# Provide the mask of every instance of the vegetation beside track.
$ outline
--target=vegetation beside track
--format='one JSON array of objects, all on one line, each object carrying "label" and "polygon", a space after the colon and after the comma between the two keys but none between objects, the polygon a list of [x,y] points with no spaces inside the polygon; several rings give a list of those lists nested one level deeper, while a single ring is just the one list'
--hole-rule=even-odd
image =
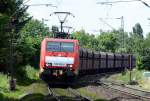
[{"label": "vegetation beside track", "polygon": [[[150,85],[149,87],[150,83],[150,79],[149,79],[145,77],[144,77],[143,73],[146,72],[144,70],[140,70],[134,69],[136,70],[131,71],[131,78],[132,80],[137,82],[138,83],[134,86],[136,86],[142,89],[149,90],[150,90]],[[115,81],[113,80],[123,83],[128,84],[130,80],[130,71],[126,71],[125,73],[118,73],[110,76],[106,79],[110,80]]]},{"label": "vegetation beside track", "polygon": [[38,73],[39,71],[28,65],[24,67],[25,69],[25,70],[24,74],[19,74],[21,75],[17,74],[16,77],[17,84],[16,86],[16,90],[14,91],[9,91],[9,84],[10,76],[5,75],[7,74],[2,74],[1,72],[0,77],[1,79],[0,84],[0,100],[3,101],[7,101],[18,100],[20,96],[28,93],[34,93],[38,94],[45,95],[45,93],[47,89],[45,89],[46,87],[44,86],[46,86],[43,82],[39,80]]},{"label": "vegetation beside track", "polygon": [[[22,70],[22,73],[16,74],[16,76],[15,76],[17,81],[16,90],[14,91],[10,91],[9,88],[9,84],[10,76],[5,75],[7,74],[2,74],[1,72],[0,76],[1,80],[0,85],[0,101],[17,101],[21,98],[24,98],[21,100],[26,101],[34,101],[32,100],[41,101],[46,101],[45,99],[45,95],[49,94],[48,93],[47,85],[42,81],[40,80],[38,76],[39,70],[35,69],[29,65],[20,68],[25,68],[23,72]],[[84,96],[88,96],[88,97],[97,101],[105,101],[107,100],[103,100],[94,93],[87,90],[86,87],[81,87],[76,89]],[[55,92],[59,95],[63,97],[70,98],[68,97],[72,97],[71,96],[67,90],[63,88],[55,88]],[[28,94],[32,94],[28,96],[26,96]],[[47,99],[51,99],[49,96]],[[25,95],[26,97],[24,97]]]},{"label": "vegetation beside track", "polygon": [[97,93],[89,92],[86,88],[82,87],[84,88],[79,88],[78,91],[85,96],[87,96],[94,100],[99,99],[101,99],[95,94]]}]

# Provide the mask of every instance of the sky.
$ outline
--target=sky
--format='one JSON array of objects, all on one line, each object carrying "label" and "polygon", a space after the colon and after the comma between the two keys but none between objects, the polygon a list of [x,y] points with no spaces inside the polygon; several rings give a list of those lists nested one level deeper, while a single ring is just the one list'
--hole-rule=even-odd
[{"label": "sky", "polygon": [[[67,20],[64,24],[64,26],[70,26],[74,28],[75,30],[79,30],[84,29],[86,32],[91,33],[97,34],[100,29],[103,30],[107,31],[108,30],[112,30],[111,28],[112,27],[116,29],[120,28],[121,24],[121,20],[115,18],[121,18],[119,17],[123,16],[124,24],[124,30],[127,32],[132,32],[132,28],[136,23],[140,23],[143,29],[145,36],[149,31],[150,33],[150,20],[147,19],[150,18],[150,8],[147,7],[139,1],[122,3],[115,3],[111,5],[105,5],[97,4],[97,2],[114,1],[119,1],[117,0],[28,0],[30,1],[26,3],[29,4],[44,4],[49,3],[54,5],[58,7],[57,8],[53,7],[39,6],[30,6],[28,10],[28,11],[32,17],[33,16],[34,18],[42,21],[42,17],[43,18],[49,21],[44,21],[45,25],[46,23],[50,28],[53,24],[54,25],[60,26],[60,24],[57,16],[55,15],[49,16],[54,12],[70,12],[76,17],[69,16],[68,15]],[[143,1],[150,5],[150,0],[141,0]],[[102,18],[104,22],[103,22],[98,18]],[[108,26],[107,24],[111,25],[111,27]],[[106,18],[112,18],[110,19],[104,19]],[[120,0],[122,1],[124,0]]]}]

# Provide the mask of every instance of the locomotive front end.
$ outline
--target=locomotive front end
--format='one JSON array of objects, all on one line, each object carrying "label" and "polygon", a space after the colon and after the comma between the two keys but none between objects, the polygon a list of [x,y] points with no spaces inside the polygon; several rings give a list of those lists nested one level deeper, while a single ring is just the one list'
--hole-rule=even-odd
[{"label": "locomotive front end", "polygon": [[76,76],[78,73],[78,64],[79,60],[78,51],[77,41],[76,40],[64,39],[52,39],[54,40],[50,39],[52,40],[47,40],[45,43],[46,46],[45,47],[44,65],[42,69],[41,67],[41,72],[44,77],[51,78],[57,78],[72,77]]}]

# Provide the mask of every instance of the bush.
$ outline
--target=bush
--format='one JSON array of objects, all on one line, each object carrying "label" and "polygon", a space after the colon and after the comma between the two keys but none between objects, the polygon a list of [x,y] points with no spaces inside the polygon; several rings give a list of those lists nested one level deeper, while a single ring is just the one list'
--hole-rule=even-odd
[{"label": "bush", "polygon": [[141,65],[142,69],[149,70],[150,70],[150,56],[143,56],[142,59],[141,64],[142,62],[142,67]]},{"label": "bush", "polygon": [[10,77],[8,77],[8,76],[1,73],[0,74],[0,89],[6,90],[8,88],[9,82],[8,84]]},{"label": "bush", "polygon": [[136,61],[136,65],[138,70],[141,70],[145,68],[141,65],[143,64],[141,59],[139,57]]},{"label": "bush", "polygon": [[39,78],[38,74],[39,74],[38,70],[34,68],[29,65],[28,64],[25,68],[26,74],[29,79],[32,79],[37,80]]},{"label": "bush", "polygon": [[39,74],[38,70],[33,67],[29,65],[25,65],[27,66],[20,66],[16,68],[15,69],[15,76],[17,80],[17,83],[20,85],[28,85],[36,81],[36,79],[37,81],[39,77],[38,76],[38,72]]}]

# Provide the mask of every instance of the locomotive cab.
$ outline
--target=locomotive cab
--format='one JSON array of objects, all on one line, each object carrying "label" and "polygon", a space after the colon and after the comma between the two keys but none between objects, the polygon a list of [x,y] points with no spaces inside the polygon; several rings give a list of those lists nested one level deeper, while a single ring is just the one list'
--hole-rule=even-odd
[{"label": "locomotive cab", "polygon": [[72,77],[78,75],[78,71],[79,57],[78,46],[78,42],[77,40],[65,39],[56,39],[46,38],[42,41],[41,48],[40,66],[40,72],[41,78],[45,77],[49,79],[54,78]]}]

